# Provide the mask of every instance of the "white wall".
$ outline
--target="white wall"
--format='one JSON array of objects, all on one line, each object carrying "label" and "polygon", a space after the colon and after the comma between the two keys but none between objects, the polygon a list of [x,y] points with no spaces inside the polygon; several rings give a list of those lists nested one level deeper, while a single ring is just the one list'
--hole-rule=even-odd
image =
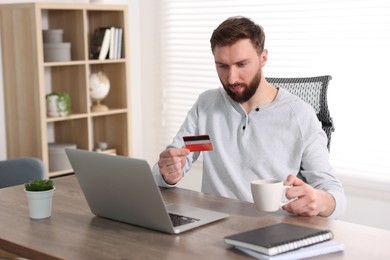
[{"label": "white wall", "polygon": [[[160,115],[162,108],[161,100],[163,95],[162,90],[160,86],[162,78],[160,69],[161,63],[161,53],[160,32],[159,28],[160,22],[160,0],[139,0],[140,4],[140,35],[139,35],[142,47],[138,50],[141,54],[141,75],[142,83],[140,87],[141,94],[140,99],[142,104],[139,113],[141,118],[136,124],[142,134],[142,143],[138,144],[142,149],[143,158],[147,159],[149,163],[154,164],[158,158],[160,152],[162,148],[159,144],[159,131],[161,123]],[[140,136],[134,136],[134,139],[138,139]]]},{"label": "white wall", "polygon": [[347,221],[390,230],[390,224],[389,220],[390,212],[390,192],[388,191],[373,189],[366,189],[354,186],[346,185],[344,186],[348,202],[348,207],[346,212],[341,219]]},{"label": "white wall", "polygon": [[[129,8],[129,22],[131,57],[130,75],[131,79],[133,128],[132,129],[133,139],[132,147],[134,156],[147,159],[151,164],[155,163],[163,147],[159,142],[161,105],[162,93],[160,86],[162,79],[160,68],[161,64],[160,35],[159,27],[161,10],[159,0],[128,0]],[[342,177],[348,200],[347,212],[342,219],[348,221],[389,229],[390,225],[388,218],[390,214],[390,187],[351,177]],[[3,99],[2,64],[0,63],[0,160],[6,158],[6,154]],[[200,190],[201,178],[201,169],[198,164],[181,183],[181,187]],[[0,4],[7,3],[26,2],[24,1],[8,1],[0,0]]]}]

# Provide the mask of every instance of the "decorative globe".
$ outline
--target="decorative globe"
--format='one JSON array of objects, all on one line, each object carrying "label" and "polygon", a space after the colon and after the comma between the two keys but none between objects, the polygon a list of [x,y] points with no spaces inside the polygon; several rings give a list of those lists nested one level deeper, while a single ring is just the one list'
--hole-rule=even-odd
[{"label": "decorative globe", "polygon": [[108,95],[110,88],[110,83],[108,77],[103,72],[99,71],[99,72],[91,74],[89,79],[90,83],[90,95],[92,100],[96,102],[91,108],[92,112],[102,112],[107,111],[110,109],[105,105],[100,102]]}]

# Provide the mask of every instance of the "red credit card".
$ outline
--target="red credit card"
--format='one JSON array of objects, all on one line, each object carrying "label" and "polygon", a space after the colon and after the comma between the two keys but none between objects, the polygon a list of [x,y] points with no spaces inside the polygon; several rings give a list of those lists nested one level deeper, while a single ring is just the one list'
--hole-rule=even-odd
[{"label": "red credit card", "polygon": [[183,138],[185,145],[185,147],[191,151],[192,152],[205,151],[209,151],[213,150],[213,148],[209,135],[199,135],[195,136],[184,136]]}]

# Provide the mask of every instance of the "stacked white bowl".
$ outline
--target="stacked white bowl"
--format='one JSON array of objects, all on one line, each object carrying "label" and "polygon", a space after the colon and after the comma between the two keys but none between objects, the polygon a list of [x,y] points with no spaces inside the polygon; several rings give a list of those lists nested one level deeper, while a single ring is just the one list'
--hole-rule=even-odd
[{"label": "stacked white bowl", "polygon": [[63,42],[63,29],[47,29],[43,31],[44,53],[44,62],[52,62],[71,61],[71,43],[67,42]]}]

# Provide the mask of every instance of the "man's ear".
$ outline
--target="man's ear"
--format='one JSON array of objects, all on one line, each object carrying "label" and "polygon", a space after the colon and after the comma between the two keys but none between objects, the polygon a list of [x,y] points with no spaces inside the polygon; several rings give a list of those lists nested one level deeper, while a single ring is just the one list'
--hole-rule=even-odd
[{"label": "man's ear", "polygon": [[262,67],[264,67],[267,61],[268,57],[268,50],[266,49],[264,49],[260,55],[260,62]]}]

